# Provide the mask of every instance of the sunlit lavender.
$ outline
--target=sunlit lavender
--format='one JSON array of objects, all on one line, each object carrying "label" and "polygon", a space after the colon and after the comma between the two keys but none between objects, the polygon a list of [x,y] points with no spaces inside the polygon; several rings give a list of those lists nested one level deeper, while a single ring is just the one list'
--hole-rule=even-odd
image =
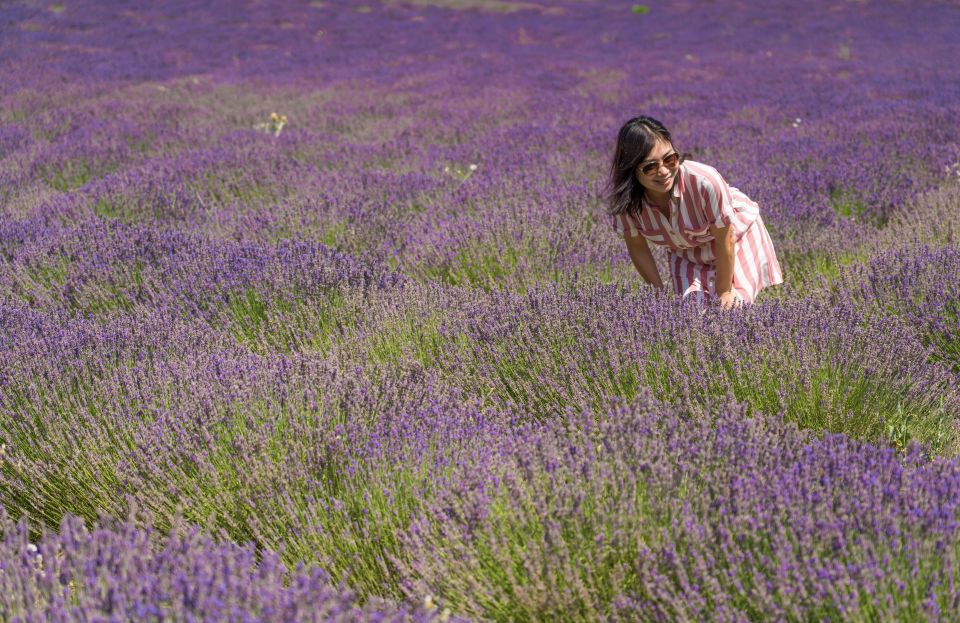
[{"label": "sunlit lavender", "polygon": [[[0,8],[0,621],[954,621],[960,617],[960,66],[960,6],[948,1],[672,2],[469,0],[119,2],[13,0]],[[786,278],[744,309],[695,306],[645,286],[605,215],[603,192],[618,127],[637,113],[661,119],[688,158],[709,164],[759,204]]]}]

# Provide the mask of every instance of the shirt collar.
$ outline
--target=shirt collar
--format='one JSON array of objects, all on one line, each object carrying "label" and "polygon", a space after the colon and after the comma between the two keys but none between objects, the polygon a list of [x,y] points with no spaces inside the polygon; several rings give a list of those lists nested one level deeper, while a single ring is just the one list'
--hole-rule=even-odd
[{"label": "shirt collar", "polygon": [[672,198],[679,198],[682,194],[684,183],[684,165],[682,164],[678,167],[677,178],[673,187],[672,194]]}]

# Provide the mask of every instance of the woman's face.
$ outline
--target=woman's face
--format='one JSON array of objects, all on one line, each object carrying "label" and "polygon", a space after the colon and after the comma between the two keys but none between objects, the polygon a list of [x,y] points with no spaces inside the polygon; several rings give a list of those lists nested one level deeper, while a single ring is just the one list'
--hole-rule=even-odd
[{"label": "woman's face", "polygon": [[654,146],[637,167],[635,174],[641,185],[647,190],[657,194],[668,193],[672,188],[677,173],[679,169],[679,156],[670,143],[659,138]]}]

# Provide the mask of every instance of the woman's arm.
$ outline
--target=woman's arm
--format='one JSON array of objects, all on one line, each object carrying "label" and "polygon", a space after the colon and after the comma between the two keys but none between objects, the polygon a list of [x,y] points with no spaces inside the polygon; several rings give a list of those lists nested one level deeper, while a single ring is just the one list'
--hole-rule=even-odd
[{"label": "woman's arm", "polygon": [[645,282],[659,289],[663,289],[663,283],[660,277],[654,258],[647,242],[643,235],[630,236],[629,232],[625,232],[624,237],[630,257],[636,269]]},{"label": "woman's arm", "polygon": [[723,308],[733,307],[737,303],[732,287],[734,264],[736,254],[734,232],[732,226],[720,227],[711,226],[711,232],[714,236],[714,250],[716,258],[715,291]]}]

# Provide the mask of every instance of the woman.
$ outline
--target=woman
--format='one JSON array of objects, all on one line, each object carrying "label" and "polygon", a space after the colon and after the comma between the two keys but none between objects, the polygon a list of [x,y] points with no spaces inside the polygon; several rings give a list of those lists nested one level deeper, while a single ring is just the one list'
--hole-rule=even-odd
[{"label": "woman", "polygon": [[609,185],[609,207],[614,229],[624,237],[631,260],[643,280],[660,289],[663,284],[648,243],[665,246],[668,251],[670,274],[676,293],[685,300],[693,299],[701,303],[717,299],[723,308],[753,302],[761,288],[783,282],[782,273],[769,235],[759,214],[758,205],[737,189],[728,185],[713,167],[692,161],[684,161],[674,147],[669,132],[658,120],[641,115],[627,121],[619,132]]}]

